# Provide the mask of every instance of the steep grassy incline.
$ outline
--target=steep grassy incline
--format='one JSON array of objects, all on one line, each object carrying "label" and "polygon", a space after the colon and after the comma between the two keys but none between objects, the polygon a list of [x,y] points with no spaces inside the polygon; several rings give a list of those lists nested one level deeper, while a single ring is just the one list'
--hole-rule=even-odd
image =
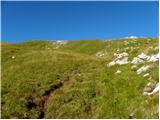
[{"label": "steep grassy incline", "polygon": [[[133,65],[129,62],[128,64],[120,65],[116,64],[112,66],[108,66],[109,63],[115,59],[115,53],[120,53],[124,52],[128,53],[128,60],[131,61],[135,57],[143,52],[149,55],[153,55],[158,53],[158,38],[140,38],[138,39],[126,39],[107,41],[92,40],[88,41],[47,41],[32,41],[14,44],[5,43],[1,45],[2,50],[1,54],[2,58],[1,62],[2,66],[2,97],[1,101],[2,109],[2,118],[158,118],[158,114],[157,110],[158,104],[158,95],[156,94],[149,96],[143,95],[143,91],[146,85],[150,81],[154,83],[158,82],[159,77],[158,74],[158,61],[154,62],[144,62],[137,64],[135,68],[131,69]],[[137,69],[145,65],[153,66],[146,72],[151,76],[148,78],[142,76],[147,73],[138,74],[136,73]],[[117,69],[121,71],[121,74],[116,74]]]}]

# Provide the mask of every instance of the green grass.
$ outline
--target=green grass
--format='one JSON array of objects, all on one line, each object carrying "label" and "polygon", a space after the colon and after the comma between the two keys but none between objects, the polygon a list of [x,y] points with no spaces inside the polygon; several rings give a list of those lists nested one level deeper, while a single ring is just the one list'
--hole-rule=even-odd
[{"label": "green grass", "polygon": [[[125,39],[108,41],[92,40],[87,40],[71,41],[57,49],[49,41],[28,41],[28,42],[12,44],[8,43],[1,43],[2,53],[1,52],[2,73],[1,92],[2,96],[1,103],[2,107],[1,114],[1,118],[40,118],[43,116],[43,118],[128,118],[132,114],[134,118],[158,118],[157,108],[158,102],[158,95],[146,96],[142,95],[144,88],[149,81],[141,75],[137,75],[135,70],[131,70],[131,64],[123,65],[116,65],[111,67],[107,67],[107,64],[115,58],[114,53],[117,53],[117,49],[119,49],[119,53],[124,52],[126,47],[140,47],[134,50],[127,50],[126,52],[129,53],[129,60],[131,60],[142,52],[146,53],[150,55],[158,53],[158,50],[150,49],[149,46],[158,47],[158,38],[150,38],[150,41],[146,40],[149,38],[139,38],[135,44],[132,39]],[[148,71],[154,81],[158,81],[159,78],[158,73],[158,63],[143,63],[138,66],[149,64],[152,64],[153,68]],[[107,51],[106,55],[102,57],[96,57],[96,53],[100,51]],[[36,105],[30,108],[26,107],[29,102]],[[120,74],[114,74],[118,69],[123,72]],[[124,41],[130,42],[125,46]],[[14,60],[11,56],[15,56]],[[41,116],[42,112],[44,115]]]}]

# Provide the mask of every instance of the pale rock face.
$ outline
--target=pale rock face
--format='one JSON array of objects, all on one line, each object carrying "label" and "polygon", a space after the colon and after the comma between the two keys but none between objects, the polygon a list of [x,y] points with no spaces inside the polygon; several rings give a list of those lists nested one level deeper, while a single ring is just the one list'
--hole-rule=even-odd
[{"label": "pale rock face", "polygon": [[53,45],[56,45],[56,49],[59,48],[59,47],[64,45],[67,44],[68,41],[62,40],[57,40],[53,42]]},{"label": "pale rock face", "polygon": [[143,92],[143,95],[150,95],[154,94],[159,93],[159,83],[157,83],[155,88],[154,88],[152,92]]},{"label": "pale rock face", "polygon": [[109,63],[108,66],[111,67],[109,66],[114,66],[116,64],[115,61],[113,61]]},{"label": "pale rock face", "polygon": [[124,52],[122,53],[118,53],[120,54],[114,53],[114,56],[117,56],[117,58],[108,64],[108,66],[112,66],[116,64],[122,65],[125,64],[129,63],[128,59],[127,55],[128,57],[128,53]]},{"label": "pale rock face", "polygon": [[141,63],[145,61],[150,62],[154,62],[159,61],[159,53],[155,55],[150,56],[143,53],[142,53],[136,57],[135,56],[131,62],[132,64],[136,64]]},{"label": "pale rock face", "polygon": [[143,95],[149,95],[149,93],[147,92],[143,92]]},{"label": "pale rock face", "polygon": [[119,74],[123,71],[118,70],[114,73],[117,74]]},{"label": "pale rock face", "polygon": [[142,76],[144,77],[149,77],[149,73],[147,73]]},{"label": "pale rock face", "polygon": [[137,70],[137,74],[141,74],[143,72],[147,71],[150,67],[148,64],[147,66],[143,66]]},{"label": "pale rock face", "polygon": [[101,51],[97,53],[96,54],[97,57],[101,57],[107,55],[107,52],[105,51]]},{"label": "pale rock face", "polygon": [[96,53],[97,58],[99,56],[100,57],[104,56],[104,54],[100,52]]},{"label": "pale rock face", "polygon": [[128,57],[126,57],[120,60],[117,60],[116,63],[117,64],[121,65],[130,63],[128,61]]},{"label": "pale rock face", "polygon": [[59,40],[57,40],[56,43],[60,45],[63,45],[67,43],[67,41]]},{"label": "pale rock face", "polygon": [[151,86],[152,83],[150,82],[146,84],[148,85],[146,86]]},{"label": "pale rock face", "polygon": [[131,60],[131,64],[136,64],[144,62],[143,60],[137,57],[134,57],[132,61]]},{"label": "pale rock face", "polygon": [[118,53],[120,54],[114,53],[114,56],[117,56],[117,59],[121,59],[120,58],[128,56],[128,53],[124,52],[122,53]]},{"label": "pale rock face", "polygon": [[159,53],[155,55],[152,55],[149,59],[149,61],[154,62],[159,61]]},{"label": "pale rock face", "polygon": [[144,60],[147,60],[151,57],[143,53],[142,52],[139,56],[138,54],[138,58],[140,58]]},{"label": "pale rock face", "polygon": [[153,89],[149,86],[148,86],[144,88],[143,92],[151,92],[152,90]]},{"label": "pale rock face", "polygon": [[108,66],[112,66],[116,64],[122,65],[130,63],[129,62],[127,57],[126,57],[120,60],[118,59],[119,60],[115,60],[109,63]]}]

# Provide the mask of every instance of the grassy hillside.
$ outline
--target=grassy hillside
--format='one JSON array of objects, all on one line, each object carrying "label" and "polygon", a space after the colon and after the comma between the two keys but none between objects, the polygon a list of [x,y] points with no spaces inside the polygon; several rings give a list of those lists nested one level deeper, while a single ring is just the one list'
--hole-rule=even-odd
[{"label": "grassy hillside", "polygon": [[[158,61],[154,62],[143,62],[136,65],[135,68],[131,69],[133,65],[129,62],[128,64],[120,65],[117,64],[109,67],[108,64],[116,58],[114,54],[124,52],[128,53],[128,61],[131,61],[137,56],[142,53],[149,55],[153,55],[158,53],[158,38],[138,38],[136,39],[123,39],[108,41],[92,40],[70,41],[65,42],[47,41],[31,41],[13,44],[5,43],[1,43],[1,63],[2,77],[1,85],[2,89],[1,92],[2,96],[1,103],[1,117],[4,118],[158,118],[158,94],[149,95],[143,95],[143,91],[149,81],[152,83],[154,88],[159,79],[158,70]],[[144,65],[149,65],[152,67],[147,71],[137,75],[136,71]],[[147,78],[142,75],[149,73],[150,76]],[[122,73],[116,74],[117,69]]]}]

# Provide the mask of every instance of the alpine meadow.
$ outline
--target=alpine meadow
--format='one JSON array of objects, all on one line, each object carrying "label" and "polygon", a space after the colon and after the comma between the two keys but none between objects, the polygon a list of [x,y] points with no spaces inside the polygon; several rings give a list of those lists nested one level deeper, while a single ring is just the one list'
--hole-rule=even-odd
[{"label": "alpine meadow", "polygon": [[[13,44],[1,42],[2,50],[2,118],[158,118],[158,94],[149,94],[154,90],[159,79],[158,72],[158,38],[134,38],[126,38],[108,41],[92,40],[66,41],[39,41],[37,40]],[[148,69],[141,69],[146,68]]]}]

